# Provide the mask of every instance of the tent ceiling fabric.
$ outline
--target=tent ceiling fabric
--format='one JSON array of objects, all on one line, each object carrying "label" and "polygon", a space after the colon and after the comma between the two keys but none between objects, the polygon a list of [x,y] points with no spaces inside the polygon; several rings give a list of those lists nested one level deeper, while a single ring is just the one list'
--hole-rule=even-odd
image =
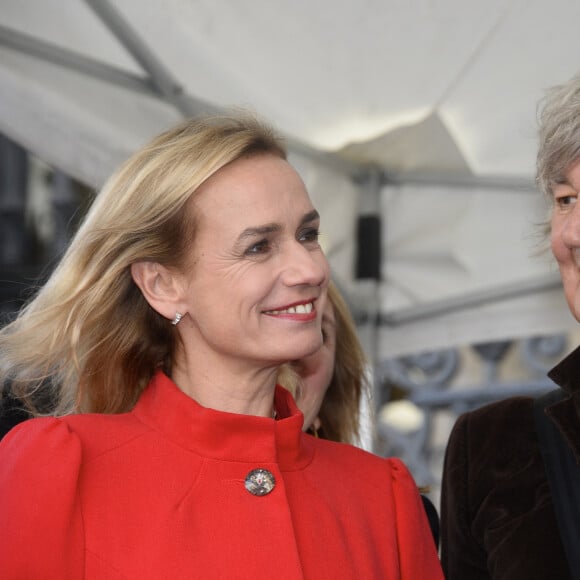
[{"label": "tent ceiling fabric", "polygon": [[[580,15],[580,5],[572,0],[557,0],[548,4],[543,0],[445,0],[441,2],[401,1],[317,0],[316,4],[305,0],[255,0],[247,2],[164,0],[118,0],[113,4],[190,95],[219,106],[248,105],[274,121],[284,133],[314,146],[331,150],[375,140],[393,130],[422,123],[436,112],[475,175],[532,176],[535,141],[535,105],[546,87],[562,81],[576,72],[575,25]],[[64,0],[2,0],[2,25],[141,75],[141,67],[85,2]],[[383,151],[371,146],[369,159],[385,166],[393,142],[388,139]],[[558,34],[545,34],[546,23],[558,15]],[[436,140],[430,146],[436,159],[441,154]]]},{"label": "tent ceiling fabric", "polygon": [[366,163],[370,160],[386,168],[388,172],[393,174],[408,173],[424,173],[450,175],[471,175],[471,171],[463,155],[457,146],[453,138],[437,113],[432,113],[420,122],[407,126],[399,127],[367,142],[351,144],[341,149],[340,155],[360,163]]},{"label": "tent ceiling fabric", "polygon": [[[553,274],[553,266],[531,259],[527,226],[533,225],[529,211],[537,210],[532,184],[536,141],[535,107],[547,87],[565,81],[579,70],[576,42],[580,3],[570,0],[444,0],[440,2],[355,0],[255,0],[240,2],[217,0],[89,0],[1,0],[1,26],[105,64],[126,75],[149,82],[147,72],[90,6],[111,4],[193,101],[213,107],[247,106],[269,119],[287,136],[307,147],[293,158],[322,212],[331,264],[341,282],[357,297],[357,283],[352,278],[357,211],[361,195],[349,176],[351,164],[380,167],[387,177],[397,176],[396,185],[385,184],[377,193],[384,219],[384,279],[379,302],[384,313],[485,289]],[[152,96],[152,89],[140,92],[13,50],[0,29],[0,131],[62,170],[97,187],[121,160],[146,140],[183,116],[170,100]],[[501,330],[490,330],[490,320],[504,321],[509,332],[553,330],[570,324],[558,294],[550,290],[517,303],[510,321],[505,303],[495,305],[501,315],[491,316],[494,305],[486,305],[486,324],[475,324],[477,309],[458,321],[461,313],[399,326],[381,346],[381,353],[441,346],[496,336]],[[538,299],[556,323],[531,323],[517,309],[538,308]],[[312,149],[333,153],[347,169],[341,173],[308,153]],[[494,185],[488,188],[443,186],[460,177]],[[434,182],[412,186],[412,178],[423,175]],[[424,328],[402,339],[406,327]],[[556,20],[558,33],[550,32]]]}]

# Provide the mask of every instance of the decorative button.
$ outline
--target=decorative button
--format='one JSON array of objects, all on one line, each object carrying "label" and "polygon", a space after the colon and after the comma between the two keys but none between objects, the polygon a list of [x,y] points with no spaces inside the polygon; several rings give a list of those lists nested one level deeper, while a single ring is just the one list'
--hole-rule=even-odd
[{"label": "decorative button", "polygon": [[269,494],[274,488],[276,483],[274,475],[266,469],[259,468],[251,471],[247,474],[245,481],[245,486],[248,492],[256,496],[263,496]]}]

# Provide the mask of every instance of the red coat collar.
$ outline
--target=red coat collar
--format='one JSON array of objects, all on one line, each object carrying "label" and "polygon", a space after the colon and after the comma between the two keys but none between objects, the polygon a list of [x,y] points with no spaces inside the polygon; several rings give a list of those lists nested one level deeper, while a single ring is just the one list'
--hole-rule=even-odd
[{"label": "red coat collar", "polygon": [[159,370],[143,393],[133,411],[139,420],[164,434],[167,438],[201,456],[211,459],[260,463],[264,464],[275,463],[285,470],[299,469],[311,461],[314,448],[311,439],[302,433],[303,416],[289,392],[280,386],[276,386],[275,405],[278,420],[260,417],[223,412],[203,407],[180,390],[170,378]]}]

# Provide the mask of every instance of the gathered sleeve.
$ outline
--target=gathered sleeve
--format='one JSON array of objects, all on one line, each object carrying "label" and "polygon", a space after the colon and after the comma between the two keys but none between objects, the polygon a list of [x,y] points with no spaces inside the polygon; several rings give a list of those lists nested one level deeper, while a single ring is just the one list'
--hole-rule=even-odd
[{"label": "gathered sleeve", "polygon": [[424,580],[443,580],[443,575],[438,557],[434,539],[422,501],[416,483],[403,462],[395,458],[390,458],[389,462],[391,466],[391,475],[393,484],[396,520],[399,544],[400,576],[401,580],[414,580],[420,578]]},{"label": "gathered sleeve", "polygon": [[13,429],[0,443],[0,577],[4,580],[29,580],[35,578],[46,580],[61,580],[65,578],[82,578],[84,574],[84,547],[82,517],[78,491],[81,460],[81,444],[76,434],[62,421],[52,418],[31,419]]}]

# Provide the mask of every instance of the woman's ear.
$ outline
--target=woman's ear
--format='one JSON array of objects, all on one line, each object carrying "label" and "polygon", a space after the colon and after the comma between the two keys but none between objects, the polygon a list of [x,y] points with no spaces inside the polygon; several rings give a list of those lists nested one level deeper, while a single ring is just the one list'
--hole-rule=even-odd
[{"label": "woman's ear", "polygon": [[176,271],[160,264],[156,262],[146,261],[142,261],[131,264],[131,274],[134,281],[151,307],[161,315],[170,320],[173,320],[177,312],[185,314],[181,291],[180,278]]}]

